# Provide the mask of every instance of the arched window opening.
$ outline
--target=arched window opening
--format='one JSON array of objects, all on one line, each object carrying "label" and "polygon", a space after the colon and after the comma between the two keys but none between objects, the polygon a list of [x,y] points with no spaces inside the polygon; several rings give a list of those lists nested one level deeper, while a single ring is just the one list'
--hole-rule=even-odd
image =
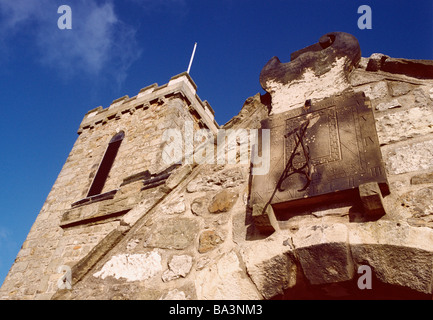
[{"label": "arched window opening", "polygon": [[102,191],[111,169],[117,154],[120,146],[124,138],[124,133],[125,132],[121,131],[115,135],[110,141],[103,158],[100,164],[91,186],[89,191],[87,197],[89,197],[100,194]]}]

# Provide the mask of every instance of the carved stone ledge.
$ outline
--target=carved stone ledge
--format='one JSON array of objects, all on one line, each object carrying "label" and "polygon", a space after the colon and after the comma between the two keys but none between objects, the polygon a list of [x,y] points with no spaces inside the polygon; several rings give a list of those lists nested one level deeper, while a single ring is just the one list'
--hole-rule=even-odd
[{"label": "carved stone ledge", "polygon": [[104,223],[117,218],[126,214],[130,209],[128,209],[121,211],[117,212],[109,213],[96,214],[89,217],[83,218],[79,218],[74,220],[70,220],[69,221],[71,212],[67,212],[68,216],[63,215],[62,220],[60,226],[63,228],[68,228],[80,225],[85,225],[97,223],[104,222]]},{"label": "carved stone ledge", "polygon": [[143,184],[144,184],[143,188],[140,190],[144,190],[156,187],[165,183],[165,182],[170,176],[173,170],[174,170],[180,166],[181,165],[175,164],[161,172],[147,176],[147,178],[143,180]]},{"label": "carved stone ledge", "polygon": [[88,204],[106,200],[111,199],[113,199],[118,190],[117,189],[108,192],[92,196],[84,198],[84,199],[78,201],[71,204],[71,207],[76,207]]},{"label": "carved stone ledge", "polygon": [[375,53],[369,59],[366,71],[370,71],[374,72],[381,71],[390,73],[395,74],[400,74],[419,79],[433,79],[433,61],[429,60],[414,59],[392,58],[383,54]]}]

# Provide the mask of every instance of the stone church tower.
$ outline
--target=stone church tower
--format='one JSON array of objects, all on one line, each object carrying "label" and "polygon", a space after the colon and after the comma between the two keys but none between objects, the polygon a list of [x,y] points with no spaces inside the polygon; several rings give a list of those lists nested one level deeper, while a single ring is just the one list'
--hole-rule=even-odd
[{"label": "stone church tower", "polygon": [[247,99],[239,114],[222,127],[215,122],[213,109],[196,94],[197,87],[187,72],[177,75],[161,86],[154,84],[143,89],[134,97],[121,97],[106,108],[99,107],[88,111],[78,129],[78,137],[60,173],[0,290],[0,299],[198,299],[432,298],[433,272],[433,61],[392,58],[380,53],[362,59],[358,41],[348,33],[334,32],[322,36],[317,43],[293,53],[289,62],[283,63],[276,57],[270,59],[258,77],[266,95],[257,94]]}]

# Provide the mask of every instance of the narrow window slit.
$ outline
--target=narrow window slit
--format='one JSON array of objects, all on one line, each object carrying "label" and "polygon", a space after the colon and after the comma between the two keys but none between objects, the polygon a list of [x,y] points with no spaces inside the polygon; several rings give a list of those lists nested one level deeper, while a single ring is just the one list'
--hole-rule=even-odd
[{"label": "narrow window slit", "polygon": [[100,194],[103,189],[117,154],[120,146],[124,138],[124,133],[125,132],[121,131],[115,135],[110,141],[103,158],[100,164],[91,186],[87,195],[89,197]]}]

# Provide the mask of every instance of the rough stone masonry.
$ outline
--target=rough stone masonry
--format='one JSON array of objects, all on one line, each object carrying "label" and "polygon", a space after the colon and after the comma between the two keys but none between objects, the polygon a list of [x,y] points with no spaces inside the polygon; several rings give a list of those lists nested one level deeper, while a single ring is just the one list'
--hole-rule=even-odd
[{"label": "rough stone masonry", "polygon": [[[246,100],[238,115],[221,127],[214,121],[214,110],[197,96],[195,83],[186,72],[174,77],[165,85],[154,84],[142,89],[137,96],[119,98],[106,108],[99,107],[88,112],[79,127],[77,139],[60,173],[0,290],[0,299],[274,299],[375,297],[380,298],[432,298],[433,271],[433,61],[400,59],[378,54],[363,59],[355,37],[344,33],[329,33],[319,38],[318,42],[291,55],[291,62],[283,63],[273,57],[260,74],[260,82],[268,94],[256,94]],[[389,193],[369,188],[358,190],[343,198],[333,198],[335,189],[316,201],[299,201],[295,207],[282,198],[283,207],[268,205],[264,210],[253,206],[251,166],[247,164],[177,164],[169,166],[163,162],[161,153],[166,143],[161,137],[165,129],[176,128],[182,131],[185,121],[194,123],[194,132],[205,128],[216,136],[219,129],[260,129],[264,120],[281,119],[282,114],[320,105],[324,100],[360,93],[369,101]],[[316,151],[309,147],[313,117],[305,123],[305,153],[293,154],[292,163],[295,170],[301,170]],[[372,290],[360,290],[357,285],[359,266],[369,266],[373,274]],[[368,215],[362,201],[362,192],[380,200],[381,214]],[[311,179],[316,179],[321,163],[311,161]],[[95,195],[89,191],[95,182],[103,187]],[[344,154],[336,147],[330,157],[335,160]],[[329,122],[314,122],[335,133]],[[117,135],[123,137],[113,148],[109,142]],[[71,289],[59,286],[59,281],[70,280]],[[357,151],[370,141],[360,139]],[[278,139],[285,147],[287,139],[281,134]],[[71,280],[61,271],[70,268]]]}]

